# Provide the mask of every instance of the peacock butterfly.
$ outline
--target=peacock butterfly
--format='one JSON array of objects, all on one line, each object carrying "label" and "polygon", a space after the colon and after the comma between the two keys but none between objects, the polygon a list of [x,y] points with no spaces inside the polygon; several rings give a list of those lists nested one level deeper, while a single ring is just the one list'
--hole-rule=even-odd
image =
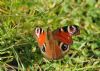
[{"label": "peacock butterfly", "polygon": [[79,34],[80,32],[79,27],[75,25],[68,25],[70,26],[65,26],[57,29],[53,31],[51,31],[49,27],[47,30],[48,31],[45,31],[41,28],[40,27],[36,27],[35,30],[36,39],[38,43],[40,49],[42,53],[46,58],[54,60],[62,58],[66,53],[69,49],[70,46],[73,42],[72,36],[75,35]]}]

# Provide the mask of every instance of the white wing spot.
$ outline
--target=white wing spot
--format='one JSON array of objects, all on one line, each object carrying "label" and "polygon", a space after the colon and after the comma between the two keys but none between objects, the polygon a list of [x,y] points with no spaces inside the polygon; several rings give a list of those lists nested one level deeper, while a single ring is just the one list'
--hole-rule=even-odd
[{"label": "white wing spot", "polygon": [[35,32],[37,36],[38,38],[40,34],[40,28],[36,28]]}]

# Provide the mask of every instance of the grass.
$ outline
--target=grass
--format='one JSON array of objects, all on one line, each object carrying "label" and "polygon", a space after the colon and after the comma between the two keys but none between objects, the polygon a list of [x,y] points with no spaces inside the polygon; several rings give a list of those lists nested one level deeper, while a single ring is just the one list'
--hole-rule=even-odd
[{"label": "grass", "polygon": [[[99,71],[100,69],[100,1],[98,0],[52,0],[26,0],[28,1],[22,0],[1,0],[0,3],[0,71],[5,71],[12,70],[16,71],[17,68],[20,71]],[[71,24],[75,24],[79,26],[80,28],[80,35],[77,37],[73,37],[74,41],[73,45],[71,46],[69,51],[64,58],[56,61],[50,61],[44,58],[38,48],[37,42],[33,36],[34,35],[34,31],[33,31],[36,26],[42,26],[45,30],[48,26],[52,28],[52,30],[53,30],[62,26],[69,25]]]}]

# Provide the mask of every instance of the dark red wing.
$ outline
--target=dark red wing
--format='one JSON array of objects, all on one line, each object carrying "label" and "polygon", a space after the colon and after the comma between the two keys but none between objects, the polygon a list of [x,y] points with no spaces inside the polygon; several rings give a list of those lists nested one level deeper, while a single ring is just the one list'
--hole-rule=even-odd
[{"label": "dark red wing", "polygon": [[46,37],[46,32],[43,32],[45,31],[41,28],[37,27],[35,30],[36,38],[40,47],[41,46],[44,44]]},{"label": "dark red wing", "polygon": [[73,43],[72,36],[67,32],[57,30],[53,32],[54,39],[64,43],[67,44],[72,44]]},{"label": "dark red wing", "polygon": [[70,26],[65,26],[54,31],[53,30],[53,35],[56,41],[57,40],[67,44],[72,44],[73,43],[72,36],[75,35],[79,34],[80,31],[78,26],[76,25],[68,25]]}]

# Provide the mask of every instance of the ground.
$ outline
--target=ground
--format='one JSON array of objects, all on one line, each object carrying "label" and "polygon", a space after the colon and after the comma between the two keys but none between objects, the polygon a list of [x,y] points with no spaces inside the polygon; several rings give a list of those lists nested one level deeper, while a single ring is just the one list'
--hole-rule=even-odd
[{"label": "ground", "polygon": [[[0,3],[0,71],[17,70],[17,69],[23,71],[69,71],[99,71],[100,69],[100,0],[45,0],[1,0]],[[78,36],[73,37],[73,40],[75,42],[71,45],[70,49],[66,55],[62,59],[58,60],[46,60],[39,50],[37,42],[34,36],[34,28],[35,30],[36,26],[38,26],[42,27],[46,32],[47,27],[50,27],[52,31],[56,29],[67,25],[78,25],[80,28],[80,35]]]}]

